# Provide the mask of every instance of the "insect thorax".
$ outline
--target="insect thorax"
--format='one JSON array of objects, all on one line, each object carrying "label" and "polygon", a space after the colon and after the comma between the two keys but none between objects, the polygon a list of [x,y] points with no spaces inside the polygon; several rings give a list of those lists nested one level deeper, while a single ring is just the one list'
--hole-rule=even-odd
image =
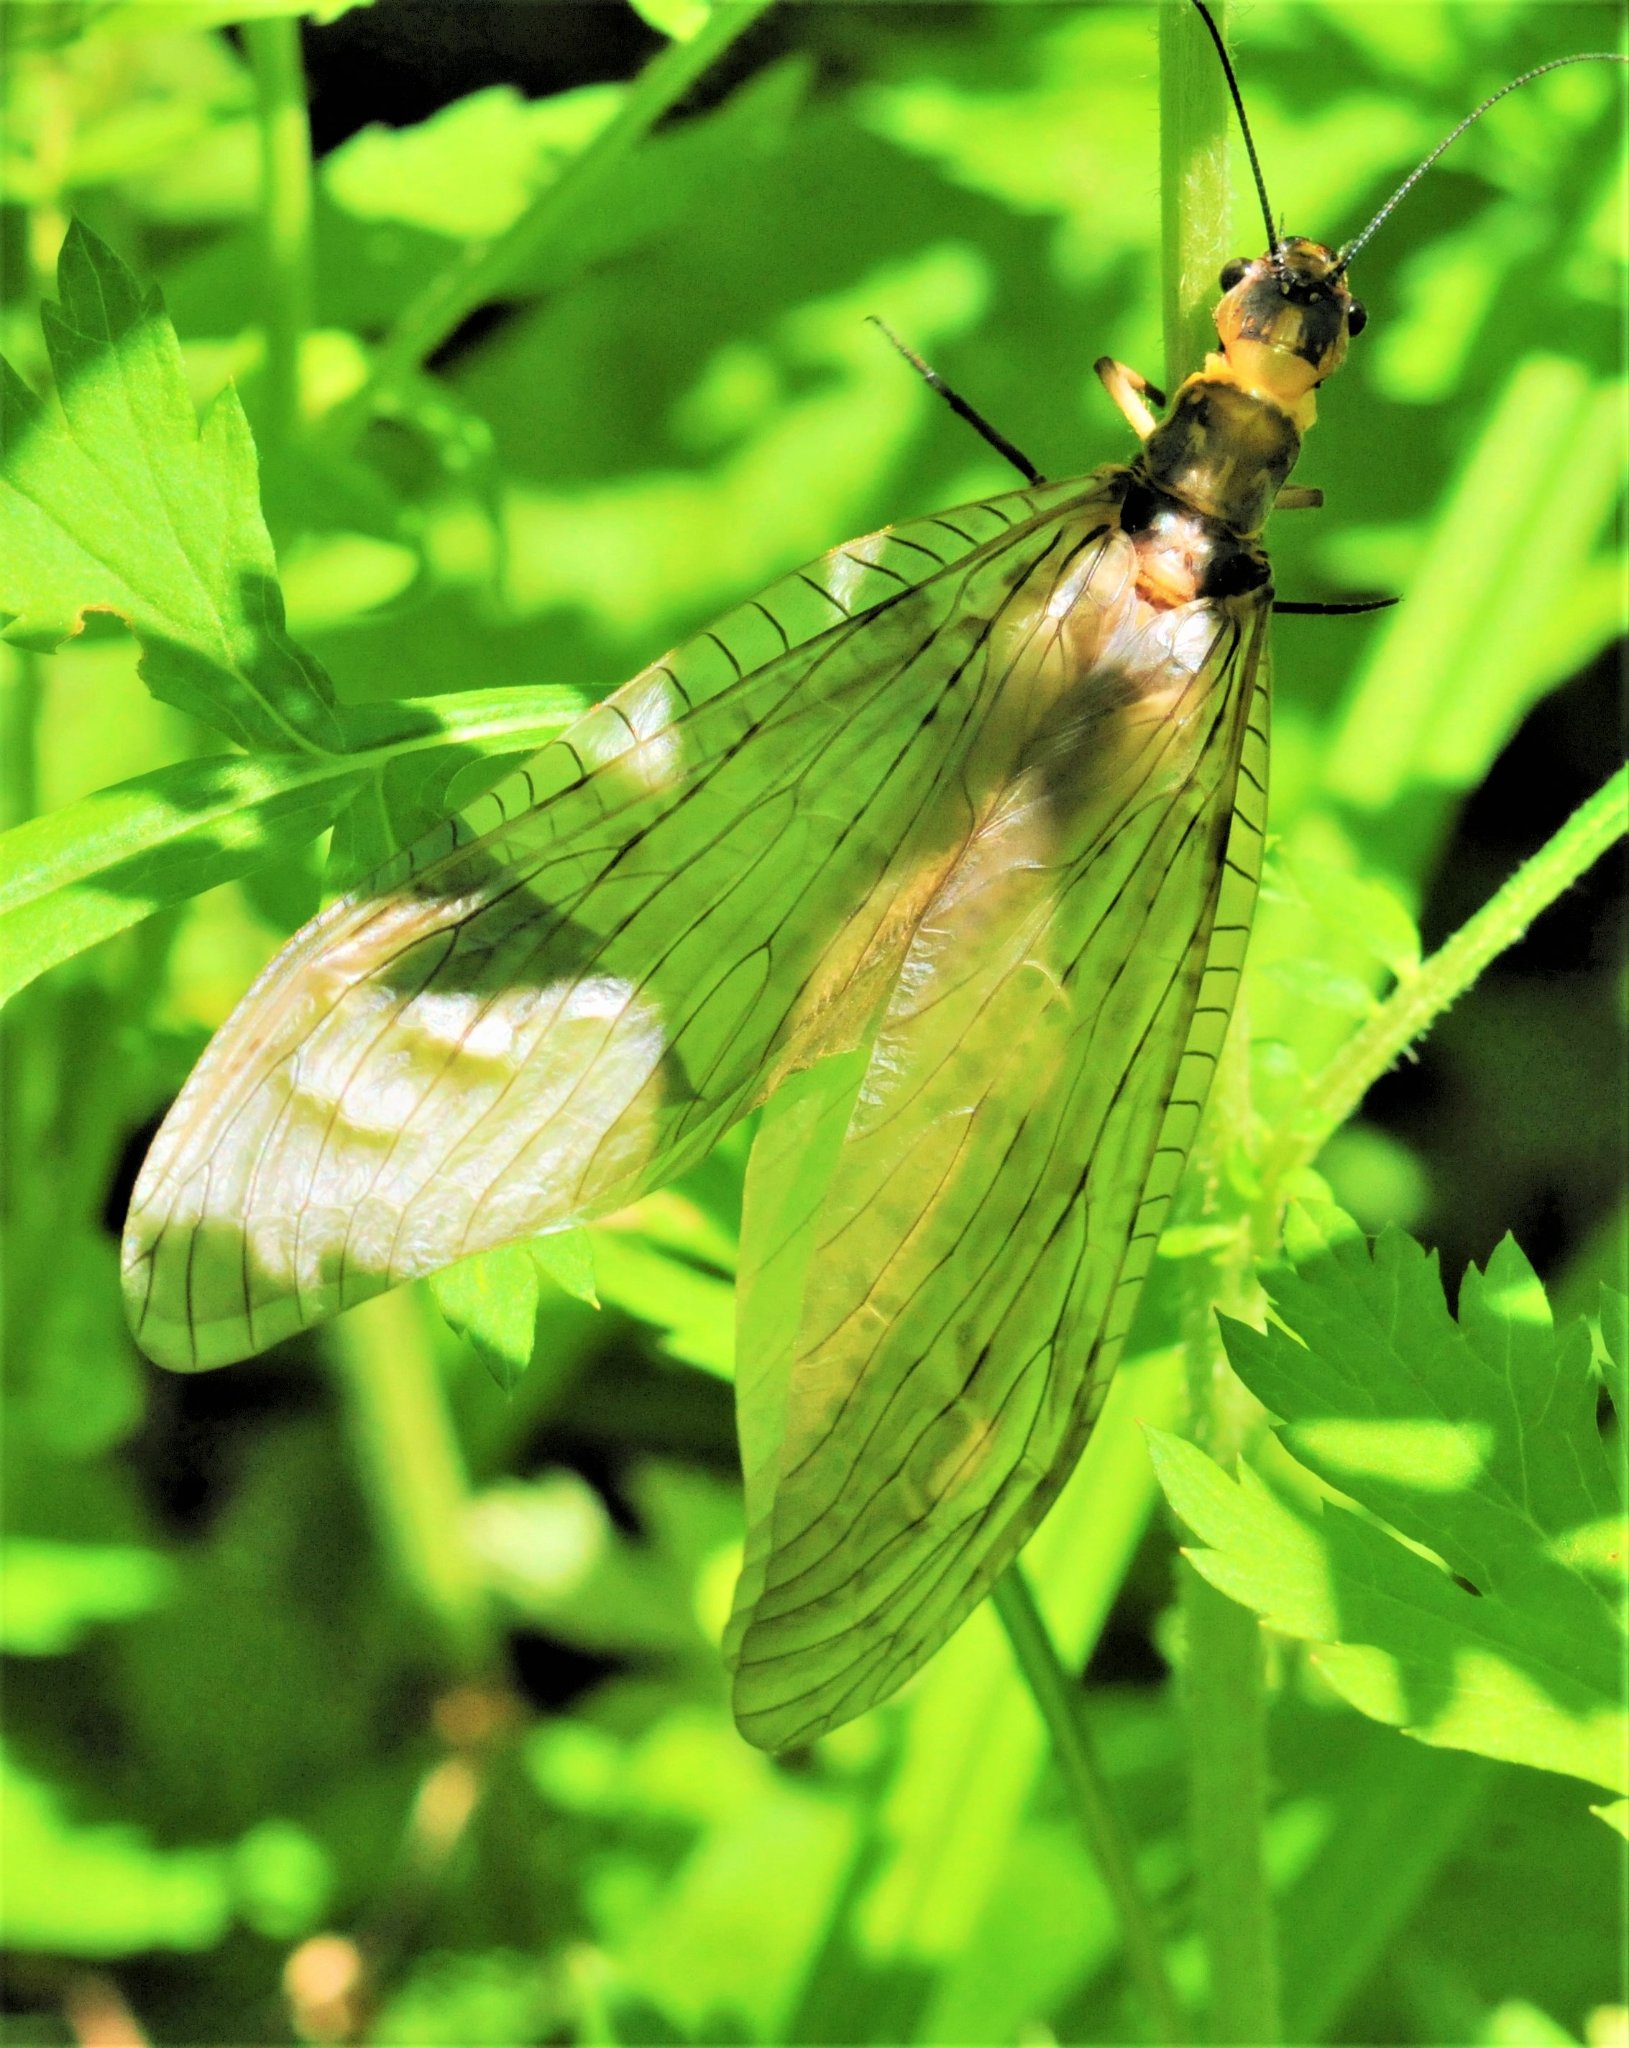
[{"label": "insect thorax", "polygon": [[1226,529],[1237,541],[1249,540],[1260,532],[1275,495],[1294,467],[1302,438],[1291,416],[1272,400],[1242,389],[1228,377],[1205,371],[1188,378],[1177,393],[1169,413],[1146,441],[1138,467],[1152,486]]}]

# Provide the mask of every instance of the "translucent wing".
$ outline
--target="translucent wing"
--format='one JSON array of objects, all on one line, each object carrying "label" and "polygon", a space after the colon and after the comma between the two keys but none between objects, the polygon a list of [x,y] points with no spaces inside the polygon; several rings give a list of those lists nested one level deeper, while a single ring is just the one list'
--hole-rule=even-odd
[{"label": "translucent wing", "polygon": [[807,1740],[889,1694],[952,1632],[1024,1543],[1072,1468],[1100,1402],[1191,1138],[1233,1002],[1255,894],[1265,795],[1265,596],[1151,612],[1128,597],[1127,543],[1116,533],[1077,557],[1073,573],[1030,618],[1010,611],[1009,704],[1027,703],[1028,732],[1014,775],[991,791],[922,915],[870,1054],[834,1058],[769,1105],[748,1185],[739,1380],[750,1532],[727,1645],[741,1730],[769,1749]]},{"label": "translucent wing", "polygon": [[127,1305],[139,1342],[159,1361],[191,1368],[240,1358],[372,1294],[470,1254],[615,1209],[704,1154],[724,1128],[815,1052],[858,1042],[893,978],[918,919],[1022,745],[1003,626],[1104,521],[1106,488],[1091,481],[1029,490],[852,542],[783,582],[622,687],[463,819],[451,822],[305,928],[270,966],[211,1044],[156,1140],[135,1190],[123,1249]]}]

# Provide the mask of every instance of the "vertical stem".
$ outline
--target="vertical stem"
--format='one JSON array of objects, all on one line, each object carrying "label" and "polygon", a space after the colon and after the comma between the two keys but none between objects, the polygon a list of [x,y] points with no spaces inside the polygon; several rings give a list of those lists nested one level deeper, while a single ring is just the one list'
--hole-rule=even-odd
[{"label": "vertical stem", "polygon": [[1261,2048],[1281,2040],[1276,1936],[1263,1853],[1266,1804],[1266,1711],[1260,1628],[1255,1617],[1207,1584],[1184,1562],[1179,1577],[1186,1642],[1185,1694],[1189,1737],[1190,1815],[1203,1935],[1210,1969],[1210,2040]]},{"label": "vertical stem", "polygon": [[[1255,1615],[1217,1591],[1184,1561],[1178,1571],[1185,1644],[1182,1684],[1188,1749],[1191,1833],[1201,1929],[1209,1964],[1211,2041],[1264,2048],[1282,2039],[1276,1928],[1266,1866],[1265,1831],[1269,1804],[1266,1691],[1261,1627]],[[1216,1309],[1250,1319],[1259,1306],[1247,1229],[1242,1229],[1210,1286],[1195,1300],[1187,1331],[1193,1436],[1224,1469],[1232,1469],[1256,1425],[1256,1406],[1228,1368],[1216,1329]]]},{"label": "vertical stem", "polygon": [[[1173,391],[1217,343],[1211,314],[1220,270],[1231,254],[1229,236],[1232,111],[1223,74],[1202,22],[1187,4],[1166,4],[1159,9],[1160,173],[1162,204],[1162,312],[1167,388]],[[1214,0],[1211,11],[1225,34],[1225,0]]]},{"label": "vertical stem", "polygon": [[53,294],[57,260],[67,228],[66,181],[76,126],[75,112],[67,64],[59,53],[45,52],[30,56],[19,49],[15,55],[20,93],[33,102],[35,138],[33,172],[35,197],[27,218],[26,245],[35,299],[45,299]]},{"label": "vertical stem", "polygon": [[1015,1563],[996,1582],[991,1597],[1031,1692],[1048,1727],[1057,1764],[1090,1855],[1110,1895],[1120,1923],[1129,1971],[1141,1994],[1159,2043],[1180,2044],[1188,2037],[1184,2016],[1166,1970],[1156,1915],[1136,1873],[1131,1838],[1116,1807],[1083,1717],[1080,1688],[1063,1668],[1022,1566]]},{"label": "vertical stem", "polygon": [[312,315],[312,173],[309,123],[298,19],[274,17],[243,22],[242,31],[255,79],[260,124],[261,168],[260,216],[263,247],[262,313],[265,353],[265,430],[273,445],[286,444],[298,430],[300,411],[300,348]]},{"label": "vertical stem", "polygon": [[400,1582],[436,1630],[455,1665],[471,1675],[482,1674],[494,1650],[490,1613],[466,1533],[467,1481],[442,1382],[415,1295],[399,1289],[358,1306],[335,1323],[332,1338],[349,1422],[385,1549]]},{"label": "vertical stem", "polygon": [[[1216,1592],[1185,1565],[1179,1577],[1186,1636],[1184,1686],[1191,1795],[1190,1816],[1200,1929],[1209,1961],[1211,2039],[1224,2043],[1272,2044],[1281,2038],[1275,1933],[1263,1850],[1267,1799],[1265,1730],[1266,1706],[1260,1630],[1255,1618]],[[1164,243],[1163,304],[1167,378],[1173,390],[1215,344],[1210,312],[1219,271],[1228,257],[1232,110],[1218,58],[1197,12],[1175,3],[1161,8],[1161,153]],[[1194,1436],[1223,1463],[1232,1463],[1249,1423],[1246,1405],[1221,1356],[1214,1326],[1214,1298],[1207,1294],[1188,1330]],[[1236,1022],[1227,1074],[1237,1077],[1241,1043]],[[1240,1293],[1246,1284],[1241,1266],[1233,1281]],[[1211,8],[1225,33],[1223,7]],[[1248,1257],[1242,1230],[1239,1258]]]},{"label": "vertical stem", "polygon": [[8,647],[0,650],[0,831],[30,820],[38,812],[38,777],[37,732],[43,700],[43,657],[27,649]]}]

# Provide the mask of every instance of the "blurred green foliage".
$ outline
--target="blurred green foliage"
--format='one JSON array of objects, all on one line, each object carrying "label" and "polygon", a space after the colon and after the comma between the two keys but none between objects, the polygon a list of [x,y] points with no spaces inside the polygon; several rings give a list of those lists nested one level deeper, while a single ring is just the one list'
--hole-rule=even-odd
[{"label": "blurred green foliage", "polygon": [[[3,1884],[4,2040],[288,2041],[407,2043],[1121,2040],[1137,2036],[1112,1915],[1051,1776],[1041,1726],[985,1613],[889,1708],[780,1764],[746,1749],[729,1724],[717,1648],[741,1529],[727,1398],[739,1139],[688,1183],[538,1270],[532,1339],[480,1274],[380,1302],[262,1361],[186,1382],[145,1368],[119,1320],[114,1234],[139,1148],[213,1028],[324,886],[318,829],[355,790],[291,800],[260,760],[210,768],[197,702],[149,696],[125,631],[101,617],[54,653],[4,646],[0,800],[40,876],[102,829],[112,856],[210,797],[243,828],[207,894],[193,874],[73,928],[7,1013]],[[614,9],[499,8],[552,89],[472,82],[418,9],[316,10],[304,34],[322,124],[384,52],[428,82],[413,120],[344,134],[317,164],[297,421],[280,416],[263,333],[289,283],[265,258],[258,45],[218,24],[307,12],[278,0],[16,0],[6,19],[4,353],[44,389],[40,317],[71,211],[163,288],[194,405],[240,390],[294,639],[330,672],[367,788],[330,835],[331,880],[449,793],[402,738],[449,730],[477,756],[560,712],[536,687],[595,694],[726,603],[844,536],[1008,482],[862,322],[879,311],[1054,476],[1122,457],[1126,438],[1089,371],[1105,351],[1159,373],[1154,21],[1137,5],[791,6],[764,16],[685,110],[618,163],[445,348],[357,415],[375,350],[422,291],[526,213],[617,114],[630,54],[661,36]],[[1594,714],[1622,618],[1624,177],[1621,80],[1580,66],[1520,93],[1460,142],[1361,259],[1371,325],[1328,390],[1302,469],[1328,506],[1274,525],[1279,589],[1296,598],[1395,588],[1408,602],[1382,619],[1279,621],[1272,860],[1248,999],[1257,1122],[1272,1120],[1418,954],[1612,768],[1613,717]],[[1611,1838],[1562,1779],[1406,1742],[1353,1715],[1289,1640],[1275,1658],[1268,1846],[1292,2040],[1605,2040],[1622,1997]],[[1322,1164],[1360,1221],[1401,1220],[1485,1257],[1521,1201],[1561,1214],[1543,1264],[1575,1307],[1622,1264],[1623,930],[1588,897],[1595,928],[1551,976],[1490,982],[1447,1020],[1448,1057],[1416,1128],[1350,1127]],[[1199,2004],[1168,1533],[1135,1425],[1180,1419],[1174,1335],[1187,1270],[1211,1249],[1195,1222],[1173,1240],[1097,1441],[1029,1555],[1057,1639],[1090,1672],[1093,1725],[1168,1927],[1178,1989]],[[1238,59],[1275,199],[1290,230],[1341,239],[1480,95],[1530,63],[1615,41],[1619,10],[1592,0],[1259,0],[1239,22]],[[1463,829],[1483,786],[1522,814],[1491,852]],[[1545,784],[1567,748],[1581,756],[1571,797]],[[1241,251],[1260,239],[1240,182]]]}]

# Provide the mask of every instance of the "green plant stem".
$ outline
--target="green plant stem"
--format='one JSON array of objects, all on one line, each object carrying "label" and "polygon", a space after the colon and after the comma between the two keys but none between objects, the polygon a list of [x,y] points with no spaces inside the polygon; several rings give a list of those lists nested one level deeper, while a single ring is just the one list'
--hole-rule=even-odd
[{"label": "green plant stem", "polygon": [[568,218],[584,209],[601,191],[608,177],[645,136],[767,8],[773,0],[719,0],[703,26],[690,41],[670,43],[639,75],[619,113],[502,234],[471,246],[404,309],[377,354],[365,383],[334,414],[328,431],[338,446],[352,443],[374,411],[391,400],[420,365],[474,311],[521,276]]},{"label": "green plant stem", "polygon": [[[1209,2037],[1215,2042],[1262,2046],[1282,2039],[1277,1931],[1266,1866],[1265,1831],[1270,1806],[1264,1647],[1258,1617],[1211,1587],[1185,1560],[1177,1578],[1185,1648],[1181,1679],[1189,1774],[1189,1814],[1199,1918],[1209,1965]],[[1194,1292],[1185,1320],[1191,1434],[1222,1467],[1231,1470],[1260,1424],[1260,1409],[1230,1370],[1216,1330],[1217,1308],[1246,1320],[1260,1320],[1261,1295],[1254,1277],[1256,1248],[1242,1220],[1236,1239]],[[1217,1086],[1247,1086],[1248,1052],[1236,1018]]]},{"label": "green plant stem", "polygon": [[261,164],[260,221],[263,247],[262,316],[265,356],[265,402],[262,430],[273,445],[286,444],[298,431],[300,416],[300,350],[312,317],[312,172],[308,106],[297,18],[277,17],[246,21],[241,27],[257,91]]},{"label": "green plant stem", "polygon": [[1155,1913],[1137,1877],[1129,1834],[1115,1806],[1084,1721],[1079,1688],[1064,1670],[1022,1567],[1015,1563],[996,1582],[991,1597],[1031,1692],[1048,1727],[1057,1763],[1085,1842],[1119,1917],[1129,1971],[1143,1997],[1157,2041],[1174,2044],[1186,2039],[1186,2022],[1167,1973]]},{"label": "green plant stem", "polygon": [[35,345],[37,303],[54,296],[57,263],[68,224],[67,179],[77,124],[69,65],[63,54],[41,52],[29,57],[17,52],[18,105],[32,101],[36,195],[27,217],[26,242],[33,304],[24,328],[31,346]]},{"label": "green plant stem", "polygon": [[[1185,1626],[1184,1696],[1190,1791],[1190,1826],[1200,1929],[1209,1965],[1210,2036],[1219,2042],[1269,2044],[1280,2038],[1276,1936],[1266,1870],[1266,1701],[1260,1632],[1255,1618],[1210,1588],[1186,1565],[1178,1579]],[[1164,334],[1168,388],[1200,367],[1206,350],[1215,346],[1212,312],[1220,269],[1230,255],[1229,205],[1233,115],[1224,77],[1205,27],[1189,6],[1170,6],[1159,11]],[[1214,1332],[1215,1294],[1208,1292],[1188,1319],[1190,1417],[1195,1438],[1225,1463],[1232,1461],[1252,1423],[1251,1405],[1227,1368]],[[1242,1058],[1242,1021],[1236,1018],[1216,1092],[1241,1098],[1233,1115],[1248,1120],[1248,1072]],[[1220,1285],[1241,1300],[1248,1289],[1249,1240],[1243,1229]],[[1224,9],[1211,8],[1225,34]]]},{"label": "green plant stem", "polygon": [[358,1306],[335,1324],[331,1338],[347,1415],[384,1547],[399,1582],[433,1627],[455,1670],[476,1677],[491,1667],[495,1652],[492,1619],[467,1534],[468,1485],[440,1374],[424,1323],[422,1305],[411,1290],[399,1289]]},{"label": "green plant stem", "polygon": [[[1169,392],[1201,365],[1205,352],[1217,346],[1212,314],[1220,269],[1231,253],[1228,234],[1233,110],[1213,46],[1193,10],[1184,3],[1159,9],[1160,149],[1164,371]],[[1225,34],[1225,4],[1213,0],[1211,10]]]},{"label": "green plant stem", "polygon": [[1209,2039],[1219,2043],[1267,2045],[1280,2039],[1276,1930],[1263,1857],[1263,1825],[1267,1809],[1266,1716],[1260,1627],[1255,1616],[1212,1588],[1184,1561],[1179,1586],[1185,1645],[1183,1697],[1189,1730],[1190,1821],[1200,1913],[1209,1964]]},{"label": "green plant stem", "polygon": [[43,657],[30,650],[10,646],[0,653],[0,833],[31,820],[38,812],[38,773],[37,742],[39,718],[43,702]]},{"label": "green plant stem", "polygon": [[1312,1163],[1333,1134],[1356,1112],[1368,1090],[1473,983],[1496,956],[1520,939],[1534,919],[1629,831],[1629,767],[1620,768],[1454,935],[1399,986],[1309,1086],[1303,1106],[1263,1161],[1262,1183],[1271,1200],[1297,1170]]},{"label": "green plant stem", "polygon": [[[1270,1807],[1264,1643],[1256,1615],[1216,1591],[1185,1561],[1179,1566],[1178,1587],[1185,1650],[1181,1680],[1188,1753],[1190,1826],[1198,1907],[1209,1970],[1209,2039],[1221,2043],[1265,2045],[1283,2039],[1277,1929],[1267,1871],[1264,1836]],[[1192,1436],[1225,1469],[1232,1470],[1260,1424],[1261,1410],[1229,1368],[1217,1331],[1216,1310],[1259,1322],[1262,1296],[1254,1277],[1256,1249],[1243,1222],[1238,1234],[1189,1303],[1185,1329]],[[1224,1056],[1223,1069],[1247,1073],[1248,1053],[1242,1037],[1230,1037],[1233,1061]]]}]

